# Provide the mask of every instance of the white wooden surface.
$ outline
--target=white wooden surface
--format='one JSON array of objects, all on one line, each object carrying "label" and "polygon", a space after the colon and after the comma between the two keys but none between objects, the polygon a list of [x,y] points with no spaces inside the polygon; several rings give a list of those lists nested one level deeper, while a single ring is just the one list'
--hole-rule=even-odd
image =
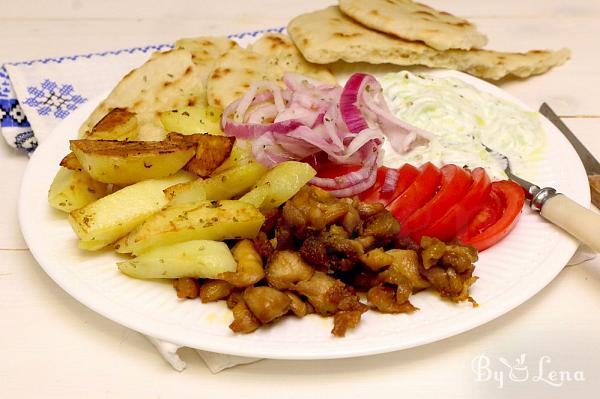
[{"label": "white wooden surface", "polygon": [[[565,269],[546,289],[519,308],[489,324],[453,338],[418,348],[384,355],[344,360],[295,362],[268,360],[211,375],[192,350],[181,351],[189,367],[183,374],[172,371],[160,358],[151,345],[140,335],[99,316],[69,297],[43,273],[25,247],[16,218],[18,191],[27,158],[0,143],[0,174],[2,181],[0,207],[0,398],[60,398],[83,397],[89,398],[284,397],[366,397],[376,394],[404,397],[594,397],[600,387],[600,259]],[[209,1],[86,1],[82,0],[18,1],[0,0],[0,62],[91,52],[168,41],[184,36],[226,33],[285,25],[292,16],[333,3],[329,1],[227,0]],[[537,109],[541,101],[549,101],[596,156],[600,158],[600,62],[600,0],[557,0],[449,1],[431,0],[429,4],[472,19],[490,37],[490,47],[505,50],[570,47],[574,57],[564,66],[540,77],[502,82],[501,86]],[[581,372],[586,381],[569,381],[558,388],[532,378],[540,373],[537,361],[548,355],[552,362],[544,365],[543,374],[554,371]],[[497,360],[502,357],[512,361],[525,352],[530,373],[528,382],[511,382],[507,370]],[[485,353],[498,377],[504,372],[504,387],[493,381],[478,381],[471,367],[472,360]]]}]

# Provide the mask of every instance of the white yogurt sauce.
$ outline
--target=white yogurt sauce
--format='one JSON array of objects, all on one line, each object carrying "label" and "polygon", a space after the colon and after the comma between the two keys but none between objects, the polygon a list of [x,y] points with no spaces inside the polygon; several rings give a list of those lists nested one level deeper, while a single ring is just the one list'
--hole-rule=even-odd
[{"label": "white yogurt sauce", "polygon": [[380,81],[390,110],[400,119],[434,134],[434,138],[424,145],[418,146],[404,154],[395,153],[387,141],[384,145],[386,166],[397,167],[404,163],[419,165],[428,161],[438,166],[451,163],[471,168],[484,167],[493,180],[505,179],[503,162],[499,158],[488,153],[481,143],[509,157],[512,170],[524,177],[531,176],[526,167],[528,162],[533,160],[543,147],[545,139],[545,134],[536,113],[526,111],[514,104],[481,91],[458,79],[414,74],[404,71],[385,75]]}]

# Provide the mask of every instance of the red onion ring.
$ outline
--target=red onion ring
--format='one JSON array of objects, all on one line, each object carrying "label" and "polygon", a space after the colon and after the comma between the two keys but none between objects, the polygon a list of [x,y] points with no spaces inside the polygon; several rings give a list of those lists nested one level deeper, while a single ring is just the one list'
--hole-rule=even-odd
[{"label": "red onion ring", "polygon": [[388,193],[394,191],[399,177],[399,170],[397,169],[391,169],[391,168],[386,171],[386,174],[384,178],[384,182],[381,189],[381,193]]}]

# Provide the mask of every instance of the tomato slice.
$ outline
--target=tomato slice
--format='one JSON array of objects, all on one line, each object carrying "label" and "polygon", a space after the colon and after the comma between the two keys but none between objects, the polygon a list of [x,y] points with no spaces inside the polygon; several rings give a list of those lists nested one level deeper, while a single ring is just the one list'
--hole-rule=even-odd
[{"label": "tomato slice", "polygon": [[433,197],[436,191],[439,186],[442,174],[439,169],[429,162],[421,166],[419,174],[406,190],[389,204],[388,208],[397,220],[402,223],[405,220]]},{"label": "tomato slice", "polygon": [[339,164],[329,160],[327,153],[321,151],[303,159],[302,161],[311,165],[317,172],[317,177],[328,178],[333,178],[353,172],[361,168],[361,165]]},{"label": "tomato slice", "polygon": [[490,187],[490,192],[488,196],[484,201],[480,209],[470,221],[464,230],[459,233],[457,237],[460,241],[465,241],[481,233],[486,229],[494,224],[501,217],[504,210],[504,205],[501,198],[495,191],[491,191],[491,184]]},{"label": "tomato slice", "polygon": [[379,168],[376,183],[360,197],[361,200],[367,202],[379,202],[386,206],[406,190],[416,178],[419,174],[419,170],[410,164],[404,164],[398,171],[398,178],[394,190],[386,192],[380,192],[384,185],[386,175],[391,169],[384,167]]},{"label": "tomato slice", "polygon": [[398,179],[395,187],[393,191],[386,192],[380,194],[378,202],[380,202],[386,206],[407,190],[409,186],[413,183],[419,174],[419,169],[409,164],[404,164],[398,171]]},{"label": "tomato slice", "polygon": [[525,200],[525,194],[522,188],[517,184],[511,181],[506,180],[491,183],[491,194],[495,194],[501,201],[504,208],[500,217],[490,226],[486,228],[480,233],[461,241],[465,244],[470,244],[479,251],[483,251],[503,239],[512,229],[516,223],[523,207]]},{"label": "tomato slice", "polygon": [[436,194],[422,207],[409,216],[401,226],[400,236],[410,236],[415,242],[419,242],[423,231],[438,220],[466,194],[472,183],[472,178],[469,172],[455,165],[450,164],[441,167],[442,178],[440,187]]},{"label": "tomato slice", "polygon": [[424,229],[420,234],[425,236],[435,237],[443,241],[448,241],[456,236],[480,211],[489,197],[491,189],[491,180],[483,168],[476,168],[471,173],[473,181],[466,195],[447,211],[440,219]]},{"label": "tomato slice", "polygon": [[382,188],[385,181],[385,177],[390,169],[386,167],[379,167],[377,171],[377,175],[375,183],[368,189],[359,194],[359,199],[364,202],[377,202],[379,198],[381,188]]}]

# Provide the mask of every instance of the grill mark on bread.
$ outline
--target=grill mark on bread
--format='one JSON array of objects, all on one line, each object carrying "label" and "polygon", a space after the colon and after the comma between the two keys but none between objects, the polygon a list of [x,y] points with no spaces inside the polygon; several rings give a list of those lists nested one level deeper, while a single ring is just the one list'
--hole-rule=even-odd
[{"label": "grill mark on bread", "polygon": [[435,15],[427,11],[424,11],[421,10],[413,12],[415,14],[420,14],[434,17]]},{"label": "grill mark on bread", "polygon": [[357,32],[353,33],[347,33],[339,32],[335,32],[333,35],[337,37],[348,38],[356,37],[361,36],[361,34]]}]

